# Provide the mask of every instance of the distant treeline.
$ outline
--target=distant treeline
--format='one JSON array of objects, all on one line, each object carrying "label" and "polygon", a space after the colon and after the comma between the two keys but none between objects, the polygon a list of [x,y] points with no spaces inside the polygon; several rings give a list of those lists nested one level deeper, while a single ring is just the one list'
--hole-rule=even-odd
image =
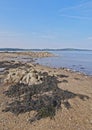
[{"label": "distant treeline", "polygon": [[9,52],[12,51],[92,51],[92,50],[82,49],[75,49],[71,48],[57,49],[27,49],[13,48],[0,48],[0,51],[8,52],[9,50]]}]

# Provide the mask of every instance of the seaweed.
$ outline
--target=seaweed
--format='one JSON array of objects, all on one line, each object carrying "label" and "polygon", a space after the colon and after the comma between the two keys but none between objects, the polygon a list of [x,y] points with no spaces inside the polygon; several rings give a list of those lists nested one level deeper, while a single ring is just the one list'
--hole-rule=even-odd
[{"label": "seaweed", "polygon": [[68,109],[72,108],[72,107],[68,100],[72,98],[78,97],[82,100],[85,100],[85,98],[89,99],[89,97],[85,95],[77,94],[70,92],[69,91],[60,89],[58,86],[59,81],[58,81],[57,77],[48,75],[47,73],[41,73],[40,71],[39,75],[43,75],[42,83],[38,84],[28,85],[26,85],[22,83],[18,83],[15,85],[11,85],[8,90],[4,92],[5,95],[14,100],[11,101],[13,102],[9,102],[5,109],[1,110],[4,112],[8,112],[9,111],[17,115],[28,112],[35,111],[36,113],[37,114],[28,120],[31,122],[31,123],[37,120],[39,120],[43,118],[50,117],[50,119],[53,119],[56,114],[56,112],[58,109],[62,109],[62,103]]}]

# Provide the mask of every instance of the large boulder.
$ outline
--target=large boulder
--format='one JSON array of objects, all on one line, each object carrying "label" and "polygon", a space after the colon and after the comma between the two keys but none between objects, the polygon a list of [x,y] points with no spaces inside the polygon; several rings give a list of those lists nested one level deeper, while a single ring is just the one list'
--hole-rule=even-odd
[{"label": "large boulder", "polygon": [[4,81],[6,83],[18,83],[25,74],[27,72],[25,70],[18,68],[16,69],[10,69],[8,74]]},{"label": "large boulder", "polygon": [[20,82],[21,83],[27,84],[30,85],[34,84],[38,84],[42,83],[42,79],[43,77],[38,74],[40,73],[36,72],[38,71],[32,70],[30,71],[25,75],[24,76]]},{"label": "large boulder", "polygon": [[34,68],[30,67],[31,68],[24,68],[10,69],[8,74],[4,81],[6,82],[4,83],[12,83],[10,84],[22,83],[27,85],[38,84],[42,83],[42,78],[44,77],[40,75],[39,72],[37,72]]}]

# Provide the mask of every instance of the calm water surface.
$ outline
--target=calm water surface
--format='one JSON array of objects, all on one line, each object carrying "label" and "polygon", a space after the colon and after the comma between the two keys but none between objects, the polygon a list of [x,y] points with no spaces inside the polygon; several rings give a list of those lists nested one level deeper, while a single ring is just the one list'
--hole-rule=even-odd
[{"label": "calm water surface", "polygon": [[82,72],[88,75],[92,75],[92,51],[55,51],[51,52],[55,54],[56,56],[57,54],[57,57],[41,58],[39,58],[36,62],[40,64],[52,67],[58,68],[63,67],[68,68],[73,70]]}]

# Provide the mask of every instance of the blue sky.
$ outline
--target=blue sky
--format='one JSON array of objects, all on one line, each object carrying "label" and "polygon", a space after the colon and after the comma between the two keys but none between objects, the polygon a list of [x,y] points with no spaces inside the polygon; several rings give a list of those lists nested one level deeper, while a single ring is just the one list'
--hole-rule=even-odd
[{"label": "blue sky", "polygon": [[92,0],[0,0],[0,48],[4,47],[29,48],[81,48],[92,49]]}]

